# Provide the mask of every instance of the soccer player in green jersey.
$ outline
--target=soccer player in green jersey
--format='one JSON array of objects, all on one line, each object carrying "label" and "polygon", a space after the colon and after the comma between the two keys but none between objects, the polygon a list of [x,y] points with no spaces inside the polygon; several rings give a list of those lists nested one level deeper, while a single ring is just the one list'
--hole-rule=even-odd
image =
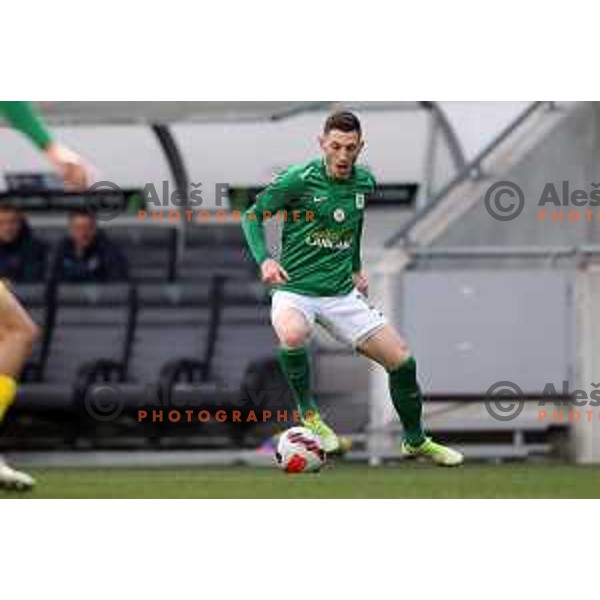
[{"label": "soccer player in green jersey", "polygon": [[[442,466],[458,466],[464,462],[463,456],[454,450],[436,443],[426,435],[422,420],[423,397],[417,379],[417,365],[405,341],[380,312],[367,302],[368,280],[363,271],[361,257],[361,241],[366,201],[375,189],[375,180],[368,170],[356,164],[364,145],[361,123],[353,113],[339,112],[328,118],[320,142],[323,158],[288,169],[258,196],[256,203],[244,215],[243,228],[252,253],[261,270],[263,282],[273,288],[272,322],[280,343],[279,356],[281,366],[300,410],[305,425],[320,437],[326,452],[334,453],[340,450],[339,436],[323,421],[311,387],[310,363],[307,347],[315,324],[319,324],[337,338],[355,348],[357,352],[381,365],[389,374],[391,398],[405,430],[401,453],[406,457],[425,457]],[[266,245],[263,227],[264,221],[274,217],[284,222],[280,262],[271,257]]]},{"label": "soccer player in green jersey", "polygon": [[[15,399],[17,390],[17,379],[38,335],[38,328],[16,298],[3,283],[0,283],[0,424]],[[21,101],[0,101],[0,115],[9,124],[24,134],[44,153],[48,160],[63,178],[67,187],[77,190],[85,190],[90,182],[90,170],[79,156],[68,148],[55,141],[45,125],[30,103]],[[0,457],[0,488],[19,490],[31,489],[36,482],[27,474],[14,470]]]}]

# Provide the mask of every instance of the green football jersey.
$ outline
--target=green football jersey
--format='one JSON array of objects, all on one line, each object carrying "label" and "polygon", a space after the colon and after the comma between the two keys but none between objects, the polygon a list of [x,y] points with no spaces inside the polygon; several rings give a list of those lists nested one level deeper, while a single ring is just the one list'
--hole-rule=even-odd
[{"label": "green football jersey", "polygon": [[318,159],[306,164],[292,167],[282,174],[258,196],[256,203],[244,215],[243,226],[252,254],[259,265],[270,257],[265,242],[263,224],[269,218],[275,218],[283,222],[281,264],[290,277],[290,282],[276,289],[312,296],[331,297],[349,294],[354,289],[353,274],[361,270],[361,242],[366,201],[375,189],[375,179],[365,167],[356,166],[351,177],[345,181],[331,178],[322,159]]}]

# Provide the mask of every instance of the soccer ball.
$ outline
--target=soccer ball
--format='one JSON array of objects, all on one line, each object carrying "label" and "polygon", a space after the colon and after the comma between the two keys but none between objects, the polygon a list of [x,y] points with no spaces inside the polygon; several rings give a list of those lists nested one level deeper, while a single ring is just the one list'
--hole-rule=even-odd
[{"label": "soccer ball", "polygon": [[308,429],[300,427],[296,427],[285,432],[280,438],[276,454],[276,458],[279,465],[282,469],[288,473],[312,473],[320,471],[325,462],[326,458],[320,439]]}]

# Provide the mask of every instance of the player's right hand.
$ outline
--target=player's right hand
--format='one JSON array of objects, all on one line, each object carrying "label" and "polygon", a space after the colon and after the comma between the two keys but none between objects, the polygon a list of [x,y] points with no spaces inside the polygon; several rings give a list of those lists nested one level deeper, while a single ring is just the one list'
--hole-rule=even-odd
[{"label": "player's right hand", "polygon": [[91,169],[80,156],[67,147],[54,142],[45,151],[48,159],[63,178],[66,187],[71,190],[76,191],[84,191],[91,185],[93,176]]},{"label": "player's right hand", "polygon": [[287,273],[279,263],[273,259],[268,259],[261,265],[262,279],[263,283],[270,286],[278,286],[287,283],[290,279]]}]

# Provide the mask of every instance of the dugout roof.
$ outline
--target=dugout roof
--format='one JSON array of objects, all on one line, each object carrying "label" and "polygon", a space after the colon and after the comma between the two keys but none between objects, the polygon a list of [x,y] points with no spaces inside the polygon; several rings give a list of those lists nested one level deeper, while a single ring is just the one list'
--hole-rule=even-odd
[{"label": "dugout roof", "polygon": [[160,123],[191,122],[252,122],[281,120],[306,113],[322,110],[326,111],[342,107],[355,110],[385,111],[390,110],[418,110],[424,103],[416,102],[325,101],[284,101],[280,102],[264,101],[249,101],[168,102],[58,101],[37,102],[37,104],[50,123],[62,125]]}]

